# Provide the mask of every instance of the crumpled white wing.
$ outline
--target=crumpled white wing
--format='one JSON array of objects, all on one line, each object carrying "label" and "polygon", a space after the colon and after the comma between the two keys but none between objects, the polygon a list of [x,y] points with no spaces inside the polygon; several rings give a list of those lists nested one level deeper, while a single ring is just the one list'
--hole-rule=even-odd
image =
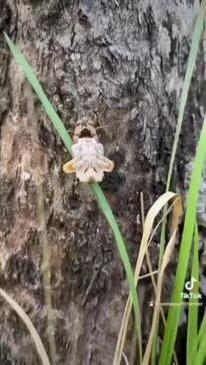
[{"label": "crumpled white wing", "polygon": [[104,156],[104,152],[102,144],[96,142],[94,139],[82,138],[77,143],[72,146],[72,151],[74,158],[70,161],[64,164],[63,168],[64,172],[69,173],[75,172],[77,177],[81,182],[85,182],[89,183],[94,182],[101,182],[104,175],[104,171],[108,172],[112,171],[114,167],[114,163],[110,160]]},{"label": "crumpled white wing", "polygon": [[109,159],[105,157],[101,158],[103,159],[97,161],[97,162],[101,167],[104,171],[109,172],[111,172],[114,168],[114,162]]},{"label": "crumpled white wing", "polygon": [[94,160],[93,161],[87,160],[82,160],[77,163],[76,174],[77,178],[82,182],[86,182],[89,183],[94,182],[98,182],[102,181],[103,177],[103,169],[96,164]]}]

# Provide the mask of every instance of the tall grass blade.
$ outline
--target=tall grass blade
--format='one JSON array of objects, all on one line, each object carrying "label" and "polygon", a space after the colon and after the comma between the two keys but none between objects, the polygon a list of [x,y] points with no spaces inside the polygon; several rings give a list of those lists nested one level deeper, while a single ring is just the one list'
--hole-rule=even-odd
[{"label": "tall grass blade", "polygon": [[28,316],[25,312],[16,301],[7,294],[4,290],[0,288],[0,294],[24,322],[31,335],[32,338],[36,346],[37,351],[41,360],[43,365],[50,365],[50,362],[40,337],[38,333],[33,324]]},{"label": "tall grass blade", "polygon": [[205,365],[206,361],[206,345],[205,347],[206,341],[206,313],[205,313],[201,324],[200,329],[198,333],[198,348],[195,360],[195,365]]},{"label": "tall grass blade", "polygon": [[[128,280],[130,284],[130,288],[132,301],[134,305],[135,314],[137,330],[139,331],[137,332],[138,338],[138,344],[140,345],[142,340],[141,339],[141,319],[139,307],[139,304],[136,297],[136,288],[134,285],[134,275],[131,269],[131,267],[126,250],[125,246],[124,241],[120,232],[116,221],[111,210],[110,206],[98,184],[92,184],[91,189],[92,187],[93,193],[94,192],[99,204],[107,219],[112,229],[119,246],[119,252],[126,271]],[[141,358],[142,356],[142,350],[139,345],[139,351],[141,351]]]},{"label": "tall grass blade", "polygon": [[[101,189],[96,183],[91,186],[94,195],[98,201],[101,208],[110,225],[115,236],[118,249],[126,272],[131,294],[132,301],[134,308],[137,331],[139,354],[139,359],[141,364],[142,358],[142,345],[140,313],[139,309],[138,298],[136,288],[134,281],[134,277],[127,252],[125,243],[122,236],[114,216],[108,203]],[[41,101],[44,108],[47,114],[51,120],[54,126],[57,130],[59,135],[63,141],[69,152],[71,152],[72,141],[67,131],[52,105],[49,101],[40,84],[32,68],[27,61],[23,55],[18,47],[11,41],[9,37],[5,34],[6,39],[9,46],[17,62],[21,67],[25,75]]]},{"label": "tall grass blade", "polygon": [[[206,156],[206,119],[205,117],[199,140],[195,157],[193,171],[192,173],[187,202],[187,206],[181,243],[177,268],[172,298],[171,302],[177,303],[181,303],[181,293],[183,289],[189,258],[193,235],[195,218],[196,218],[196,210],[199,192],[202,180],[202,173]],[[170,365],[172,354],[174,347],[181,311],[181,305],[177,306],[171,306],[169,310],[168,318],[161,350],[159,365]]]},{"label": "tall grass blade", "polygon": [[69,152],[71,153],[72,140],[71,139],[67,131],[62,122],[51,103],[49,101],[31,66],[30,66],[28,62],[20,50],[10,39],[5,32],[4,34],[7,42],[10,49],[13,54],[14,57],[17,62],[21,67],[26,77],[35,91],[41,101],[42,104],[48,116],[51,120],[54,126],[57,130],[59,135],[63,141]]},{"label": "tall grass blade", "polygon": [[201,341],[200,342],[198,349],[197,354],[195,358],[195,365],[205,365],[206,363],[206,326],[204,329],[204,334]]},{"label": "tall grass blade", "polygon": [[[193,72],[194,70],[199,48],[201,37],[204,27],[204,20],[206,8],[206,0],[203,0],[201,5],[199,11],[192,37],[192,42],[187,65],[186,74],[184,80],[180,99],[180,103],[177,123],[174,141],[173,144],[168,173],[166,187],[166,191],[169,191],[170,187],[175,158],[177,150],[179,139],[180,134],[182,126],[185,109],[192,77]],[[162,226],[160,247],[159,264],[159,269],[161,265],[162,256],[164,251],[165,238],[166,224],[166,219],[165,219]]]},{"label": "tall grass blade", "polygon": [[205,313],[202,320],[200,328],[198,334],[198,344],[201,342],[205,332],[206,332],[206,311]]},{"label": "tall grass blade", "polygon": [[[195,363],[197,347],[198,324],[198,299],[189,299],[189,304],[191,304],[189,307],[188,314],[187,337],[187,353],[186,357],[187,361],[187,365],[194,365]],[[189,293],[193,293],[197,295],[199,291],[199,260],[198,256],[199,244],[199,238],[198,231],[197,222],[195,222],[194,231],[194,246],[193,253],[192,274],[192,278],[196,278],[198,285],[194,285],[194,290]]]},{"label": "tall grass blade", "polygon": [[[180,98],[180,103],[177,123],[174,141],[173,144],[168,173],[166,185],[166,191],[170,190],[171,181],[175,158],[177,150],[179,139],[183,121],[186,104],[188,96],[189,89],[191,84],[192,77],[196,62],[201,38],[204,27],[204,22],[206,6],[206,0],[202,0],[202,1],[196,21],[192,37],[192,42],[188,60],[187,67]],[[165,218],[162,226],[160,242],[160,249],[158,269],[160,269],[164,250],[165,242],[166,226],[167,222]],[[153,345],[154,346],[153,353],[156,353],[157,344],[155,339]],[[157,338],[157,332],[154,336],[154,338]],[[165,206],[165,211],[167,208]]]},{"label": "tall grass blade", "polygon": [[184,115],[186,103],[187,102],[188,94],[191,83],[192,75],[194,70],[200,43],[202,33],[204,28],[204,24],[206,5],[206,0],[203,0],[199,10],[198,16],[195,25],[192,37],[191,49],[190,50],[187,67],[181,94],[178,118],[174,140],[172,150],[166,187],[167,192],[170,188],[171,180],[174,164],[180,134]]}]

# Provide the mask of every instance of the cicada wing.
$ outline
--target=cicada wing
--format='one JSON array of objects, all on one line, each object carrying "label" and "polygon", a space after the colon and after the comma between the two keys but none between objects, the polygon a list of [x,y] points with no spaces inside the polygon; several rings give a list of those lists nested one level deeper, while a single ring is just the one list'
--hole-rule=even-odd
[{"label": "cicada wing", "polygon": [[76,172],[76,167],[75,160],[73,159],[63,165],[63,171],[66,173],[72,173]]},{"label": "cicada wing", "polygon": [[78,161],[76,168],[76,175],[78,179],[82,182],[92,183],[93,182],[98,182],[102,181],[103,177],[103,170],[101,166],[99,167],[95,160],[91,160],[83,159],[85,160]]},{"label": "cicada wing", "polygon": [[103,170],[107,172],[111,172],[114,168],[114,162],[105,157],[104,157],[102,161],[100,162],[102,162],[102,166]]}]

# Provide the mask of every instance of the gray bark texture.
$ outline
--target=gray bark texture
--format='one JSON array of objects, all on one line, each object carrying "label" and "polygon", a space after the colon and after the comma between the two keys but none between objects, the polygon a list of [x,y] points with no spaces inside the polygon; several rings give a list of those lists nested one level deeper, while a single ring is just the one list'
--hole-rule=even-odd
[{"label": "gray bark texture", "polygon": [[[174,133],[177,120],[178,104],[195,20],[199,5],[199,1],[179,0],[49,0],[0,0],[0,140],[1,144],[0,169],[0,286],[19,303],[29,316],[39,333],[53,364],[90,365],[111,365],[123,312],[128,293],[128,286],[125,274],[112,233],[87,184],[80,184],[73,175],[65,175],[61,167],[70,157],[35,95],[8,49],[3,34],[3,30],[18,44],[34,69],[48,96],[55,106],[67,129],[72,131],[77,120],[86,116],[96,118],[98,126],[107,125],[104,129],[98,131],[100,141],[104,144],[106,156],[115,162],[115,170],[107,174],[101,184],[121,227],[133,265],[137,256],[141,236],[140,201],[140,192],[144,192],[145,212],[164,190]],[[0,364],[40,364],[35,347],[25,326],[10,307],[0,298]],[[175,168],[175,189],[185,190],[184,167],[194,155],[194,148],[202,118],[205,90],[203,55],[200,54],[198,67],[195,74],[178,157],[178,164]],[[148,314],[151,286],[149,280],[142,282],[140,289],[142,305]],[[157,264],[158,250],[155,240],[150,250],[153,264]],[[147,314],[143,322],[143,330],[146,337],[150,323]]]}]

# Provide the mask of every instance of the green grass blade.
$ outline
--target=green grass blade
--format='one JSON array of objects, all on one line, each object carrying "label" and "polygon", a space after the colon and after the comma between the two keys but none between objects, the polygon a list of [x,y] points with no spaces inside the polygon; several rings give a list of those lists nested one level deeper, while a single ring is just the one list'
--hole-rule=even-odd
[{"label": "green grass blade", "polygon": [[198,344],[201,342],[205,332],[206,332],[206,313],[205,313],[202,321],[201,324],[198,334]]},{"label": "green grass blade", "polygon": [[[194,222],[196,217],[196,210],[199,192],[202,180],[202,173],[206,156],[206,119],[205,117],[199,140],[195,157],[194,164],[189,190],[187,202],[187,206],[181,243],[179,256],[175,280],[171,302],[177,303],[181,303],[181,293],[183,289],[189,258],[193,235]],[[171,306],[169,310],[168,318],[162,345],[159,365],[169,365],[171,362],[172,354],[174,347],[181,311],[181,306]]]},{"label": "green grass blade", "polygon": [[206,7],[206,0],[203,0],[201,5],[197,19],[195,25],[194,31],[193,31],[191,47],[185,76],[183,84],[180,102],[178,118],[175,135],[170,162],[168,175],[167,179],[166,190],[167,192],[170,188],[171,180],[177,148],[180,134],[184,115],[186,103],[187,102],[188,94],[195,65],[199,48],[200,41],[204,26],[205,13]]},{"label": "green grass blade", "polygon": [[[189,304],[190,302],[191,306],[189,306],[188,315],[187,338],[187,347],[186,356],[187,362],[186,360],[187,365],[194,365],[196,356],[197,346],[198,323],[198,299],[190,299]],[[196,284],[199,283],[199,260],[198,256],[199,244],[199,239],[197,222],[195,222],[194,231],[194,247],[193,254],[192,273],[192,277],[196,279],[197,280]],[[199,292],[199,285],[195,285],[194,289],[191,293],[198,294]]]},{"label": "green grass blade", "polygon": [[[206,0],[203,0],[200,8],[198,16],[196,21],[194,30],[192,38],[192,42],[190,51],[188,61],[186,72],[183,84],[180,100],[180,104],[179,109],[178,118],[174,140],[172,150],[170,162],[166,186],[166,191],[170,191],[171,180],[178,143],[183,121],[184,114],[187,100],[188,94],[195,65],[199,48],[200,41],[204,26],[204,19],[206,7]],[[163,222],[161,233],[160,251],[159,260],[159,270],[161,266],[162,257],[164,250],[165,241],[166,223],[166,218]],[[165,207],[165,211],[168,209]]]},{"label": "green grass blade", "polygon": [[57,130],[59,135],[63,141],[65,145],[71,154],[71,152],[72,141],[67,131],[62,122],[51,103],[49,101],[46,95],[43,90],[41,85],[38,80],[32,68],[20,50],[10,39],[7,35],[8,34],[4,33],[6,40],[13,55],[17,62],[21,67],[26,77],[32,86],[41,101],[42,104],[48,116],[51,120],[53,122],[54,126]]},{"label": "green grass blade", "polygon": [[206,349],[205,342],[206,338],[205,338],[203,343],[202,341],[198,350],[198,353],[197,353],[195,365],[204,365],[206,364],[205,359],[206,361]]},{"label": "green grass blade", "polygon": [[[170,161],[169,169],[167,179],[166,188],[166,192],[170,190],[171,180],[174,164],[176,154],[178,145],[179,138],[182,126],[186,104],[189,90],[191,82],[192,76],[194,70],[200,43],[201,37],[204,27],[204,19],[206,7],[206,0],[203,0],[199,11],[194,30],[192,38],[192,42],[188,60],[186,72],[184,80],[180,99],[180,103],[177,123]],[[160,253],[159,258],[159,270],[161,266],[162,257],[164,250],[165,241],[166,223],[166,218],[163,222],[161,233]],[[163,215],[167,209],[166,206]]]},{"label": "green grass blade", "polygon": [[[166,186],[166,192],[170,190],[171,181],[175,158],[176,154],[181,130],[183,121],[186,104],[188,96],[189,89],[191,84],[192,76],[195,66],[199,48],[201,38],[204,27],[204,21],[206,6],[206,0],[203,0],[199,10],[198,16],[195,25],[192,37],[192,41],[187,66],[186,72],[181,93],[178,117],[175,135],[172,150],[167,179]],[[162,225],[160,243],[160,250],[159,257],[158,270],[160,270],[164,249],[165,243],[166,229],[167,219],[165,219]],[[157,345],[157,332],[154,337],[152,356],[152,365],[154,365],[155,361]],[[166,205],[163,214],[164,215],[167,209]]]},{"label": "green grass blade", "polygon": [[[111,227],[114,234],[119,252],[126,272],[131,294],[135,315],[135,319],[137,330],[138,341],[140,362],[141,364],[142,358],[142,345],[141,326],[139,305],[137,293],[135,284],[134,279],[134,275],[130,263],[126,248],[126,246],[118,226],[109,204],[106,199],[101,189],[97,184],[92,184],[91,188],[95,196],[98,201],[101,208]],[[9,37],[5,34],[6,39],[9,46],[17,62],[21,67],[26,77],[35,91],[41,101],[44,108],[47,114],[51,120],[54,126],[57,130],[60,136],[68,150],[71,154],[72,141],[67,131],[52,105],[49,101],[40,84],[32,68],[27,61],[23,55],[18,47],[11,41]]]},{"label": "green grass blade", "polygon": [[203,322],[204,326],[202,327],[203,331],[203,334],[200,341],[197,353],[195,360],[195,365],[205,365],[206,363],[206,328],[205,321]]},{"label": "green grass blade", "polygon": [[[136,323],[138,339],[138,344],[140,345],[142,340],[141,339],[142,335],[141,334],[141,319],[138,301],[137,302],[136,288],[134,285],[134,274],[131,268],[124,241],[119,229],[115,218],[110,207],[110,206],[98,184],[92,184],[91,187],[101,208],[111,227],[113,231],[115,238],[118,243],[119,252],[127,274],[127,278],[129,282],[130,286],[131,295],[133,303],[135,314]],[[142,349],[139,345],[139,351],[142,358]]]}]

